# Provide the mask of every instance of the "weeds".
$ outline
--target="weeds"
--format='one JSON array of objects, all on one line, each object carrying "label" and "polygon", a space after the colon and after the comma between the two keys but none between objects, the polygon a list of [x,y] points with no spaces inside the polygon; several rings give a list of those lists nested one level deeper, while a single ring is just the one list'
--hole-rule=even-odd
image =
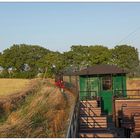
[{"label": "weeds", "polygon": [[32,90],[30,94],[29,94],[18,108],[8,116],[7,120],[1,125],[0,126],[0,137],[27,137],[34,138],[39,137],[37,138],[43,137],[41,138],[50,137],[64,137],[67,125],[70,109],[71,104],[72,104],[71,100],[74,96],[67,96],[66,93],[61,94],[58,88],[57,88],[50,83],[43,81],[44,82],[41,81],[37,86],[37,87]]}]

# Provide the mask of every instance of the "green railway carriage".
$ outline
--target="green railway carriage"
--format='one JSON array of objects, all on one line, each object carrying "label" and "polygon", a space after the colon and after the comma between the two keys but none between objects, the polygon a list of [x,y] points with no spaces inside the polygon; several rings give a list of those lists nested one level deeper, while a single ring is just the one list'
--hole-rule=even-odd
[{"label": "green railway carriage", "polygon": [[113,111],[113,96],[126,96],[126,73],[123,69],[116,67],[118,66],[110,65],[95,65],[97,66],[89,67],[88,67],[80,71],[72,73],[68,75],[68,74],[63,77],[64,82],[69,83],[69,86],[74,87],[72,88],[79,91],[79,93],[80,99],[83,100],[89,97],[92,99],[92,97],[100,97],[101,101],[101,104],[102,112],[106,114],[111,115]]}]

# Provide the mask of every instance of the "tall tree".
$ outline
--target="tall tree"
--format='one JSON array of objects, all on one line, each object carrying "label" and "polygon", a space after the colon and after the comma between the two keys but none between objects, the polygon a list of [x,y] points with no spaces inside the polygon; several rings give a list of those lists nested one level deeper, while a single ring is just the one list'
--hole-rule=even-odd
[{"label": "tall tree", "polygon": [[128,72],[136,71],[135,70],[135,69],[139,64],[138,50],[135,48],[131,46],[127,45],[120,45],[118,46],[117,46],[113,49],[111,51],[112,56],[111,57],[111,63],[119,66],[127,70],[128,70]]},{"label": "tall tree", "polygon": [[63,61],[64,59],[62,54],[58,52],[51,52],[49,53],[40,59],[37,63],[38,67],[41,68],[41,69],[44,73],[46,69],[47,70],[47,74],[50,76],[51,76],[56,73],[59,73],[64,67],[64,63]]},{"label": "tall tree", "polygon": [[7,69],[10,67],[13,67],[17,69],[17,71],[24,71],[24,67],[26,63],[27,64],[29,65],[31,69],[36,69],[36,61],[38,60],[49,52],[50,52],[50,51],[42,47],[35,45],[31,45],[22,44],[18,45],[14,45],[11,47],[3,51],[3,61],[6,62],[2,65]]},{"label": "tall tree", "polygon": [[109,59],[111,55],[111,54],[108,48],[101,45],[96,45],[94,46],[89,46],[89,51],[90,61],[90,65],[103,64],[108,64],[109,63]]}]

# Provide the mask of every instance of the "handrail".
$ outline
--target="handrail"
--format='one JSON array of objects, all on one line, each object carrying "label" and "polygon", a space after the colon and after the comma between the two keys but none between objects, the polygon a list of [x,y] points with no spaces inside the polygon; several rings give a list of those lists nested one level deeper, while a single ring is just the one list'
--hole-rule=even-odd
[{"label": "handrail", "polygon": [[[140,89],[127,89],[125,90],[114,90],[114,98],[126,98],[135,97],[140,98]],[[134,94],[130,93],[132,94],[128,94],[128,93],[129,92],[135,92]],[[124,92],[127,93],[127,95],[124,95]]]},{"label": "handrail", "polygon": [[79,97],[78,95],[76,102],[75,101],[75,106],[74,107],[70,118],[70,122],[66,136],[66,138],[76,138],[77,137],[78,127],[79,112]]}]

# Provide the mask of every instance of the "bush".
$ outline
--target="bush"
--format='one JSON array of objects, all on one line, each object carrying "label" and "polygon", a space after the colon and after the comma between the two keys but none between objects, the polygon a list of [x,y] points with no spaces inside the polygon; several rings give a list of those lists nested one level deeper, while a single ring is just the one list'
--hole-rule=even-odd
[{"label": "bush", "polygon": [[23,79],[26,78],[24,79],[29,78],[34,78],[36,76],[36,72],[32,71],[27,71],[29,72],[19,72],[13,73],[12,78],[21,78]]},{"label": "bush", "polygon": [[7,70],[5,70],[0,74],[0,78],[9,78],[9,74]]}]

